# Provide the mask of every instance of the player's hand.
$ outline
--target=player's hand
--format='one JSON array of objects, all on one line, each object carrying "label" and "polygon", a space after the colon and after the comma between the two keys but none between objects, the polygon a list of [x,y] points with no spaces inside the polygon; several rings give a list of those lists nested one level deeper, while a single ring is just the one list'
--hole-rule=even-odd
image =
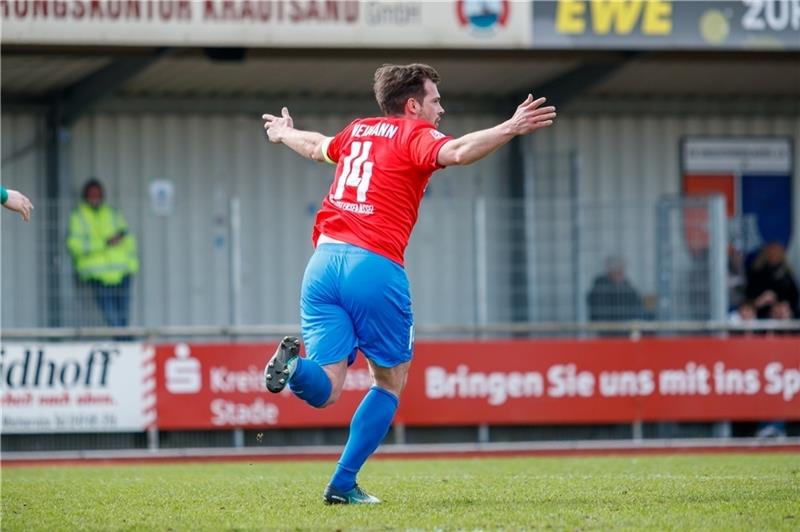
[{"label": "player's hand", "polygon": [[269,114],[262,115],[262,119],[264,120],[264,128],[266,131],[270,142],[277,143],[282,143],[283,134],[288,130],[293,128],[293,120],[289,113],[288,108],[283,107],[281,111],[281,115],[280,117]]},{"label": "player's hand", "polygon": [[29,221],[31,212],[34,208],[30,200],[24,195],[18,191],[8,189],[8,198],[6,202],[3,206],[11,210],[19,213],[24,221]]},{"label": "player's hand", "polygon": [[555,106],[543,106],[547,99],[543,97],[534,100],[532,94],[529,94],[525,100],[517,108],[511,119],[509,119],[508,124],[515,135],[523,135],[542,128],[548,127],[553,124],[556,117]]}]

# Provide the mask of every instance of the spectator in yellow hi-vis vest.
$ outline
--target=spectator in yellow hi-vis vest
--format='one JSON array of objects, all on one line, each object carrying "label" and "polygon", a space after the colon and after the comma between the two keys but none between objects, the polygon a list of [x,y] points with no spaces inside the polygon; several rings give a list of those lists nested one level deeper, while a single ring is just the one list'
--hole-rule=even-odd
[{"label": "spectator in yellow hi-vis vest", "polygon": [[129,322],[130,282],[132,275],[139,271],[139,263],[135,237],[129,233],[126,221],[121,213],[104,203],[104,193],[102,184],[97,179],[91,179],[83,186],[81,203],[74,209],[70,216],[67,246],[73,258],[76,270],[80,280],[89,284],[107,325],[113,327],[126,327]]}]

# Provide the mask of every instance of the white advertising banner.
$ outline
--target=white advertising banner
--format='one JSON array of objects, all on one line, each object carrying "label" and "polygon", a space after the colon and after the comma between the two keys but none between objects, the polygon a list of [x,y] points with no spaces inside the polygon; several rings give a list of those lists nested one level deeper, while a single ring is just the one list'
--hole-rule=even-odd
[{"label": "white advertising banner", "polygon": [[60,344],[4,343],[0,348],[0,404],[2,408],[2,432],[7,434],[38,433],[143,431],[156,424],[156,411],[155,350],[150,346],[138,343],[78,343]]},{"label": "white advertising banner", "polygon": [[505,0],[374,1],[356,0],[76,0],[0,0],[0,11],[2,44],[126,45],[141,46],[322,47],[365,48],[526,48],[530,46],[532,19],[530,2]]},{"label": "white advertising banner", "polygon": [[792,147],[790,138],[750,137],[687,137],[683,143],[683,166],[686,173],[710,173],[731,172],[737,174],[744,174],[751,172],[787,175],[791,173],[792,161]]}]

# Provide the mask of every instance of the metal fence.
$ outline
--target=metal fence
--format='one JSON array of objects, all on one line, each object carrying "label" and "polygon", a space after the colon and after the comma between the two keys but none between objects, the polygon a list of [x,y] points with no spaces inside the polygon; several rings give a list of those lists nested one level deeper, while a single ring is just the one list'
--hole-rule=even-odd
[{"label": "metal fence", "polygon": [[[440,326],[484,326],[519,323],[581,324],[638,321],[724,321],[729,306],[728,229],[722,198],[666,198],[655,201],[592,201],[570,198],[539,201],[434,196],[426,198],[406,256],[417,322],[422,331]],[[138,239],[142,269],[132,280],[130,325],[136,327],[188,326],[239,327],[297,323],[299,290],[303,267],[312,250],[307,238],[314,218],[309,215],[304,227],[264,227],[258,224],[259,214],[236,199],[221,200],[225,208],[214,214],[212,234],[201,224],[172,227],[177,221],[141,216],[129,217],[130,230]],[[107,324],[98,308],[96,289],[78,279],[65,244],[68,216],[74,202],[38,205],[32,224],[5,221],[2,225],[2,323],[6,334],[21,328],[60,327],[101,327]],[[301,235],[287,242],[287,233]]]},{"label": "metal fence", "polygon": [[[736,327],[726,322],[732,287],[729,245],[749,253],[759,244],[753,221],[726,221],[722,198],[596,201],[566,198],[543,201],[433,196],[425,198],[419,222],[407,253],[419,337],[601,336],[649,332],[660,334],[725,334]],[[2,314],[4,339],[133,336],[159,340],[167,337],[276,336],[296,330],[301,268],[312,251],[307,240],[292,235],[310,233],[311,217],[306,227],[258,226],[259,214],[235,199],[222,198],[209,234],[200,224],[170,227],[176,220],[129,216],[130,231],[138,238],[142,267],[131,287],[131,328],[107,330],[91,287],[78,280],[65,245],[66,220],[74,203],[38,204],[33,223],[2,222]],[[3,452],[241,447],[303,443],[341,445],[347,431],[315,429],[271,431],[263,444],[258,430],[229,430],[102,434],[4,435],[0,444]],[[423,428],[392,429],[387,441],[413,443],[436,441],[500,441],[597,438],[608,439],[751,435],[755,427],[707,423],[652,423],[641,425]],[[755,328],[800,331],[800,321],[758,324]],[[789,434],[797,434],[797,425],[791,425]]]}]

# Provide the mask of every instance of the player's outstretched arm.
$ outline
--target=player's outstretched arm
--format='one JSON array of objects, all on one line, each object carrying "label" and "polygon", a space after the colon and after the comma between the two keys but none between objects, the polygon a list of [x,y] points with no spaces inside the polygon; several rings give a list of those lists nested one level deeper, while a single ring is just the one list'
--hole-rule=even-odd
[{"label": "player's outstretched arm", "polygon": [[449,141],[443,145],[438,154],[437,161],[441,166],[467,165],[475,162],[487,156],[511,140],[515,136],[527,134],[552,125],[556,117],[555,106],[542,107],[546,100],[544,97],[534,100],[530,93],[525,101],[520,104],[511,118],[494,127],[469,133],[461,137]]},{"label": "player's outstretched arm", "polygon": [[2,204],[5,207],[15,212],[19,213],[23,220],[27,222],[29,220],[31,212],[34,208],[31,201],[23,194],[16,190],[7,189],[3,189],[5,200]]},{"label": "player's outstretched arm", "polygon": [[325,158],[322,152],[322,148],[328,138],[320,133],[295,129],[293,125],[293,120],[287,108],[283,106],[280,117],[269,114],[263,114],[264,126],[271,143],[283,144],[302,156],[315,161],[325,162]]}]

